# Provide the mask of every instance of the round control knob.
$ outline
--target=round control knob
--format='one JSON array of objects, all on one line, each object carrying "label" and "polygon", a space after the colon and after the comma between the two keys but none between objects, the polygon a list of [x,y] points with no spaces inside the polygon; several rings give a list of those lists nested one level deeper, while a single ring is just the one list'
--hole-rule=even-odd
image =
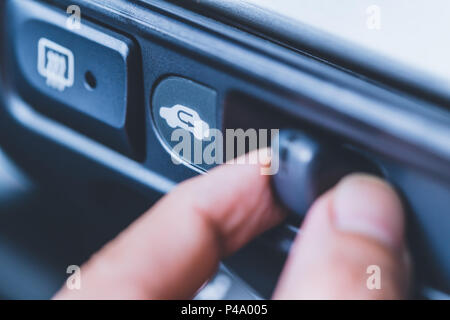
[{"label": "round control knob", "polygon": [[333,146],[297,130],[280,130],[279,141],[272,141],[272,147],[279,145],[279,158],[280,164],[278,173],[273,176],[273,187],[277,198],[290,212],[289,222],[299,225],[312,203],[322,194],[334,186],[345,176],[351,173],[362,172],[382,176],[381,171],[377,166],[365,157],[358,153],[342,146]]}]

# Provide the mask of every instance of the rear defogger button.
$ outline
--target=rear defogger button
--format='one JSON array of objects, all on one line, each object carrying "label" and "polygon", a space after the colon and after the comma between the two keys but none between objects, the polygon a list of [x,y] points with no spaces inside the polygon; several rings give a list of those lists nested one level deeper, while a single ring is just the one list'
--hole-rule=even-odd
[{"label": "rear defogger button", "polygon": [[84,18],[79,28],[67,28],[67,15],[57,8],[33,1],[8,1],[6,7],[12,23],[8,23],[9,33],[14,35],[9,38],[15,86],[19,94],[41,113],[132,158],[139,159],[143,157],[143,115],[140,84],[136,83],[139,79],[140,59],[138,47],[132,38]]}]

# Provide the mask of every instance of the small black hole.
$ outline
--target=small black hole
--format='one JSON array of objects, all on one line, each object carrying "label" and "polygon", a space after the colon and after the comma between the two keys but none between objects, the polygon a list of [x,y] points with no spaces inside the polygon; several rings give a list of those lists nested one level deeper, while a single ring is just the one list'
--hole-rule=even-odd
[{"label": "small black hole", "polygon": [[92,73],[93,72],[87,71],[85,74],[85,84],[86,88],[90,90],[94,90],[95,89],[97,85],[97,81],[95,77]]}]

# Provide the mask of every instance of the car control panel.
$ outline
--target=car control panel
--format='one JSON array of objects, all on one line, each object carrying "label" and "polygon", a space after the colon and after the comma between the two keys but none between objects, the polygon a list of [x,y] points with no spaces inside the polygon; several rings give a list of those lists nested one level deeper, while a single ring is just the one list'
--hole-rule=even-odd
[{"label": "car control panel", "polygon": [[[416,267],[416,282],[418,296],[427,288],[450,293],[450,213],[450,115],[445,106],[426,99],[419,99],[402,87],[390,87],[302,51],[271,41],[255,33],[216,20],[168,1],[40,0],[6,0],[0,6],[2,21],[0,73],[0,144],[31,178],[58,192],[88,213],[79,217],[67,215],[66,221],[95,226],[84,236],[96,245],[82,244],[60,234],[42,232],[42,246],[34,254],[52,257],[46,268],[59,271],[70,259],[80,263],[178,183],[196,175],[204,173],[226,160],[255,147],[249,142],[242,151],[232,147],[232,155],[224,153],[224,145],[238,136],[224,136],[228,129],[244,133],[244,141],[254,132],[264,132],[258,141],[266,139],[269,145],[274,132],[280,132],[280,172],[274,179],[278,195],[297,216],[295,220],[263,235],[224,263],[265,298],[270,296],[304,211],[314,198],[347,172],[362,171],[378,174],[392,183],[401,193],[408,209],[409,239]],[[71,23],[68,6],[77,6],[82,14],[79,25]],[[58,241],[58,246],[50,253],[44,253],[47,241]],[[308,189],[301,198],[292,192],[294,187]],[[66,275],[62,269],[51,283],[59,283]],[[107,208],[105,215],[95,214],[97,207]],[[190,148],[183,148],[188,139]]]}]

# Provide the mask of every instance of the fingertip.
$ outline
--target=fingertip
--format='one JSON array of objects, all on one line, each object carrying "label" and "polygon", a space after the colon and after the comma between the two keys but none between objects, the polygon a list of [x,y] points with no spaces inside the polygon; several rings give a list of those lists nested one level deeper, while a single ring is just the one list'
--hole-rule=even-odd
[{"label": "fingertip", "polygon": [[372,176],[364,174],[353,174],[341,180],[335,188],[333,200],[333,215],[334,223],[337,229],[344,232],[352,232],[364,235],[379,241],[385,245],[396,248],[402,248],[404,235],[404,213],[401,201],[393,187],[382,179]]},{"label": "fingertip", "polygon": [[[182,183],[169,195],[172,208],[178,208],[178,211],[182,211],[181,204],[193,209],[191,213],[196,216],[200,216],[211,223],[217,231],[221,233],[221,238],[226,239],[224,246],[226,254],[234,251],[256,235],[263,232],[281,222],[285,216],[282,209],[276,204],[270,186],[270,176],[261,174],[261,169],[268,164],[265,151],[257,150],[236,160],[210,170],[207,174],[194,178]],[[178,197],[184,201],[174,201]]]},{"label": "fingertip", "polygon": [[[381,179],[363,174],[353,174],[343,179],[333,188],[319,198],[310,209],[292,248],[275,293],[275,298],[292,299],[330,298],[335,299],[389,299],[406,297],[409,278],[409,266],[402,258],[407,250],[404,241],[404,220],[402,204],[393,187]],[[367,272],[369,266],[378,266],[383,273],[383,281],[382,290],[371,290],[367,284],[369,277]]]}]

